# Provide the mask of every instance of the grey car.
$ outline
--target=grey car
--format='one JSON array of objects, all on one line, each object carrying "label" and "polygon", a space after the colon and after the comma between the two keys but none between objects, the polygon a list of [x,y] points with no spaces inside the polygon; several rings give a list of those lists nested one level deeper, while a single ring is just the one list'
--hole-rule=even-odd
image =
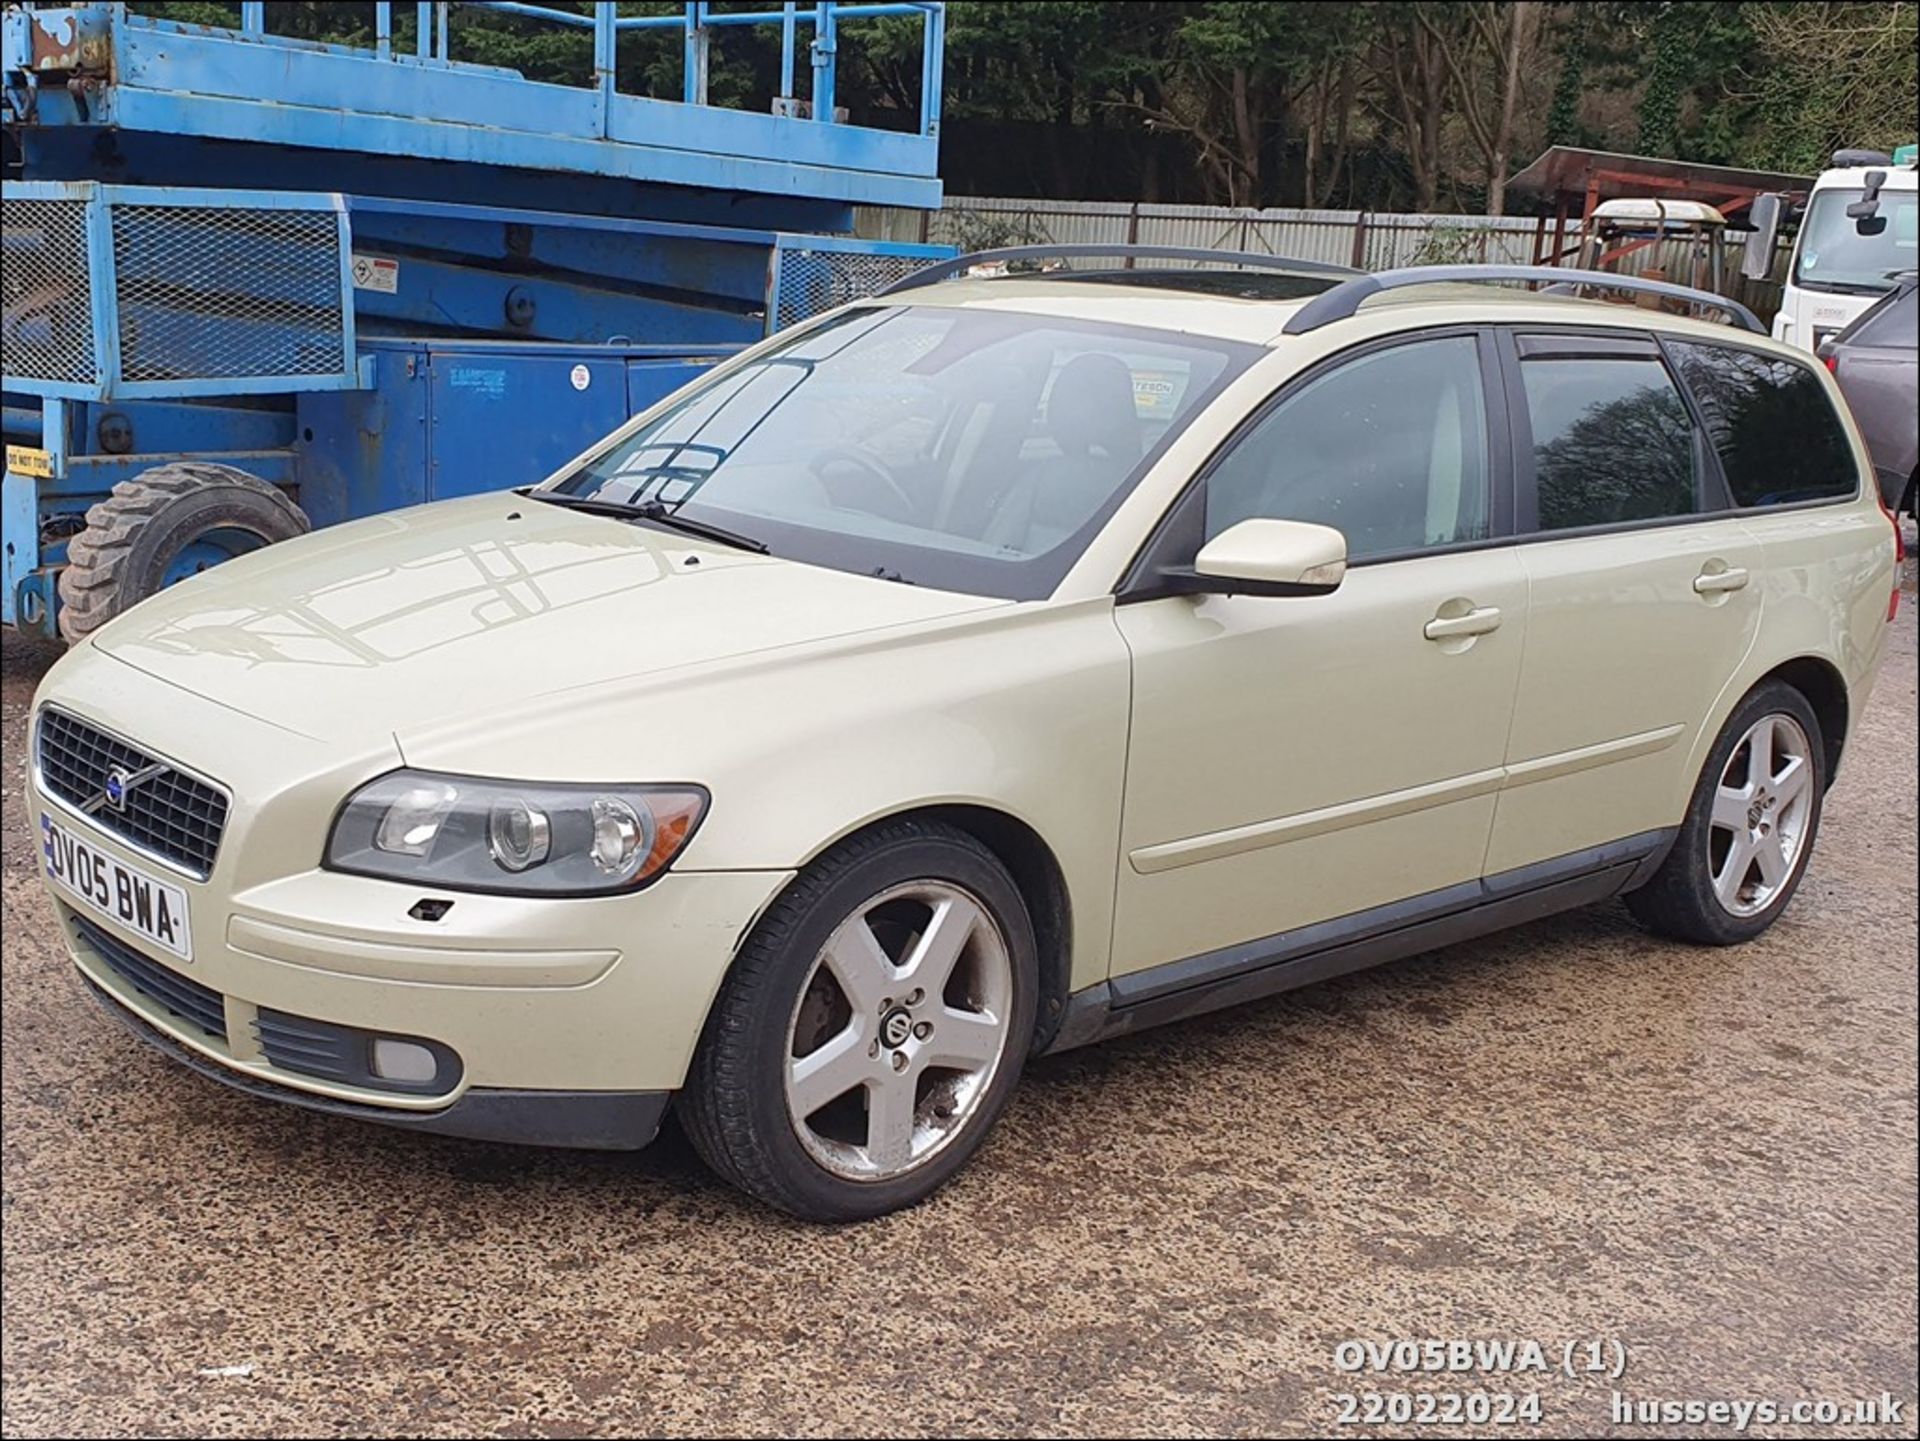
[{"label": "grey car", "polygon": [[1920,409],[1920,277],[1909,271],[1899,277],[1893,290],[1844,330],[1820,346],[1820,354],[1837,381],[1868,444],[1883,497],[1889,509],[1916,517],[1916,454]]}]

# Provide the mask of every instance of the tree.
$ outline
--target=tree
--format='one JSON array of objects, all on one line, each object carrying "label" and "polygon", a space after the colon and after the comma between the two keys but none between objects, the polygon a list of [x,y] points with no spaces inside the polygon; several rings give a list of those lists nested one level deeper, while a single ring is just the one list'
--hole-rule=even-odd
[{"label": "tree", "polygon": [[1321,55],[1306,89],[1307,97],[1302,204],[1309,209],[1327,206],[1347,167],[1362,57],[1371,38],[1375,15],[1372,6],[1323,7],[1329,16]]},{"label": "tree", "polygon": [[1398,132],[1414,187],[1417,209],[1429,213],[1437,208],[1442,169],[1441,151],[1452,84],[1439,39],[1443,24],[1454,23],[1449,8],[1416,3],[1379,5],[1380,22],[1375,33],[1373,69],[1376,83],[1366,103],[1382,127]]},{"label": "tree", "polygon": [[1502,215],[1517,104],[1521,89],[1523,60],[1530,58],[1539,32],[1537,0],[1513,0],[1509,3],[1474,3],[1463,7],[1467,23],[1464,37],[1450,42],[1446,28],[1423,16],[1422,23],[1432,27],[1436,44],[1454,86],[1456,104],[1485,163],[1488,215]]},{"label": "tree", "polygon": [[1755,40],[1754,72],[1743,77],[1755,103],[1747,141],[1756,163],[1796,170],[1813,170],[1823,166],[1832,150],[1848,145],[1889,149],[1916,139],[1916,53],[1920,48],[1914,4],[1805,3],[1748,5]]}]

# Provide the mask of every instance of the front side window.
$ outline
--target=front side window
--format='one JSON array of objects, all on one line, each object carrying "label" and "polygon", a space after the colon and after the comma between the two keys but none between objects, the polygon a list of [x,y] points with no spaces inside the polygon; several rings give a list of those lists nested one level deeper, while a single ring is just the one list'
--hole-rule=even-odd
[{"label": "front side window", "polygon": [[1539,530],[1551,531],[1684,516],[1696,511],[1696,450],[1690,417],[1676,385],[1659,358],[1639,355],[1580,356],[1538,356],[1522,361],[1521,372],[1532,433]]},{"label": "front side window", "polygon": [[1677,341],[1670,346],[1704,420],[1737,507],[1756,507],[1854,495],[1859,480],[1851,445],[1822,384],[1808,367],[1786,358],[1736,347]]},{"label": "front side window", "polygon": [[1294,519],[1333,526],[1346,534],[1349,557],[1357,560],[1486,538],[1489,532],[1489,445],[1477,341],[1469,336],[1452,336],[1399,345],[1345,362],[1284,398],[1223,459],[1205,483],[1205,538],[1249,518]]},{"label": "front side window", "polygon": [[1848,205],[1863,198],[1863,190],[1819,190],[1812,198],[1801,229],[1794,269],[1794,283],[1805,288],[1846,293],[1877,293],[1889,289],[1900,272],[1914,269],[1920,253],[1920,194],[1882,190],[1876,215],[1859,220],[1845,214]]},{"label": "front side window", "polygon": [[666,412],[614,440],[550,489],[571,496],[625,504],[659,503],[693,520],[763,542],[774,556],[951,590],[1023,600],[1048,596],[1154,455],[1260,350],[1251,346],[1167,332],[1003,311],[909,306],[852,310],[699,385]]}]

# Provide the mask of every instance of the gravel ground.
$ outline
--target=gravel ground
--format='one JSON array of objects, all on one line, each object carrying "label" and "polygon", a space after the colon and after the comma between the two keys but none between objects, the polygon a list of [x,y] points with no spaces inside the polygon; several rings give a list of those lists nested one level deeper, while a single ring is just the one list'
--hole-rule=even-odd
[{"label": "gravel ground", "polygon": [[[236,1096],[164,1062],[96,1011],[57,947],[22,806],[25,715],[51,651],[7,637],[4,648],[4,1426],[7,1435],[830,1433],[1327,1434],[1345,1391],[1538,1394],[1540,1427],[1420,1427],[1422,1434],[1611,1434],[1611,1391],[1637,1399],[1904,1400],[1896,1424],[1836,1432],[1754,1425],[1750,1434],[1916,1434],[1916,632],[1911,592],[1792,912],[1759,943],[1732,952],[1681,948],[1644,935],[1615,904],[1034,1066],[998,1135],[963,1179],[921,1209],[861,1228],[816,1230],[771,1216],[710,1179],[675,1135],[635,1157],[547,1153],[390,1133]],[[1538,1340],[1556,1368],[1569,1340],[1623,1344],[1625,1376],[1348,1374],[1334,1364],[1339,1342],[1423,1337]]]}]

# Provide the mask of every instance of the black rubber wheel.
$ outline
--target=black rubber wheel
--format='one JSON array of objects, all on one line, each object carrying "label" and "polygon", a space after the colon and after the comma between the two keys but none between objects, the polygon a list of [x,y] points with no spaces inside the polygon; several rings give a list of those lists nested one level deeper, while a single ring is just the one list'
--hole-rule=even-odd
[{"label": "black rubber wheel", "polygon": [[115,486],[108,498],[88,509],[85,528],[69,541],[68,561],[59,578],[61,633],[74,643],[174,581],[225,558],[304,533],[311,527],[305,513],[281,491],[244,471],[214,463],[178,462],[157,466]]},{"label": "black rubber wheel", "polygon": [[[944,825],[908,820],[884,826],[834,849],[802,872],[757,923],[716,999],[676,1108],[682,1129],[714,1172],[754,1196],[803,1220],[842,1222],[876,1217],[920,1202],[948,1181],[974,1154],[1006,1106],[1032,1042],[1038,984],[1034,931],[1018,888],[998,859],[972,836]],[[970,1092],[964,1074],[940,1069],[942,1034],[954,1007],[970,1004],[958,990],[978,984],[993,990],[993,1001],[978,1008],[1000,1036],[995,1059],[977,1069]],[[908,963],[930,951],[943,922],[930,908],[917,931],[912,917],[916,894],[956,898],[946,915],[967,917],[964,948],[933,996],[917,1001]],[[857,924],[880,939],[878,964],[864,993],[879,1006],[856,1006],[857,985],[842,995],[827,950]],[[823,1055],[835,1044],[860,1079],[804,1118],[794,1077],[816,1050]],[[888,1152],[879,1129],[896,1088],[905,1086],[906,1150]],[[841,1012],[817,1027],[807,1020],[816,1003]],[[898,926],[898,959],[889,945],[889,926]],[[915,1039],[925,1018],[925,1050]]]},{"label": "black rubber wheel", "polygon": [[[1826,751],[1818,717],[1800,690],[1774,680],[1757,687],[1734,710],[1712,748],[1671,851],[1649,882],[1626,897],[1627,907],[1640,922],[1658,934],[1699,944],[1730,945],[1750,940],[1768,929],[1787,907],[1806,872],[1818,832],[1827,781]],[[1735,866],[1727,847],[1742,834],[1764,846],[1768,838],[1784,834],[1783,819],[1794,814],[1796,802],[1805,805],[1793,821],[1797,837],[1780,881],[1770,885],[1757,859],[1751,869]],[[1791,744],[1767,748],[1774,759],[1762,768],[1754,759],[1754,728],[1776,719]],[[1780,756],[1788,749],[1804,749],[1803,787],[1782,801],[1794,770]],[[1738,783],[1754,776],[1755,792],[1738,800],[1722,788],[1729,776]],[[1731,899],[1715,886],[1716,873],[1730,879]],[[1781,781],[1757,777],[1760,768],[1781,775]],[[1728,812],[1741,812],[1730,830],[1724,822]],[[1722,821],[1715,822],[1716,804],[1722,807]]]}]

